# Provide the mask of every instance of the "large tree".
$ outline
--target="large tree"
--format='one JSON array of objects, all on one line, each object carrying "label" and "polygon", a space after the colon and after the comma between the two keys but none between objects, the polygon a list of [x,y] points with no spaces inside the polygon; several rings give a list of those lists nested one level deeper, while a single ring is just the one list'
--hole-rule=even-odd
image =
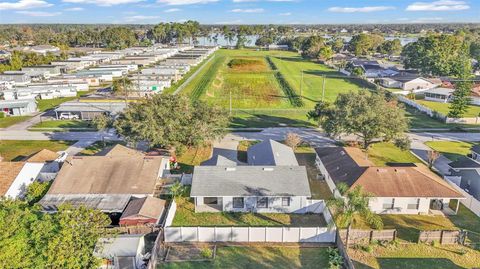
[{"label": "large tree", "polygon": [[408,122],[402,109],[398,107],[397,102],[393,100],[387,100],[384,94],[378,93],[370,93],[365,91],[361,91],[357,93],[352,92],[345,94],[340,94],[333,104],[322,102],[316,105],[315,109],[308,114],[309,118],[317,119],[322,128],[329,134],[335,136],[345,134],[358,136],[363,143],[364,150],[368,148],[374,140],[392,140],[403,136],[408,127]]},{"label": "large tree", "polygon": [[455,35],[431,35],[419,38],[418,41],[409,44],[404,47],[402,54],[404,57],[404,64],[406,68],[412,68],[419,69],[424,74],[438,76],[461,76],[465,72],[464,68],[469,62],[468,53],[469,55],[468,47],[461,36]]},{"label": "large tree", "polygon": [[175,149],[192,146],[197,146],[216,138],[222,137],[228,124],[228,116],[226,112],[219,108],[210,106],[203,102],[199,101],[192,102],[189,98],[181,95],[173,95],[161,94],[137,103],[132,103],[116,120],[114,125],[118,133],[123,136],[128,140],[133,142],[148,141],[152,147],[162,147]]},{"label": "large tree", "polygon": [[394,39],[392,40],[387,40],[380,45],[378,49],[378,52],[389,55],[399,55],[402,51],[402,47],[401,43],[399,39]]},{"label": "large tree", "polygon": [[378,47],[383,43],[384,39],[384,37],[380,35],[376,34],[365,34],[364,33],[357,35],[353,36],[348,45],[348,47],[349,51],[353,53],[357,56],[362,56],[369,55],[377,51]]},{"label": "large tree", "polygon": [[72,268],[96,268],[99,260],[93,256],[93,250],[98,239],[108,235],[105,227],[110,224],[109,218],[101,212],[83,207],[75,208],[69,205],[61,206],[57,214],[43,214],[37,206],[31,206],[22,201],[5,199],[0,201],[0,268]]},{"label": "large tree", "polygon": [[317,59],[319,54],[320,50],[320,49],[326,46],[324,38],[319,36],[311,36],[304,41],[301,48],[303,57]]}]

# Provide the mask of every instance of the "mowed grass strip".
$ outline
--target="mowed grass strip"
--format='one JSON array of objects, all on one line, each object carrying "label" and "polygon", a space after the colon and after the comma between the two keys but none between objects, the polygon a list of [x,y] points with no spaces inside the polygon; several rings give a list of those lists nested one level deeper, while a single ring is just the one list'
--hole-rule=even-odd
[{"label": "mowed grass strip", "polygon": [[75,143],[75,141],[60,141],[52,140],[48,141],[30,140],[2,140],[0,143],[0,155],[3,157],[5,161],[22,161],[27,157],[43,149],[47,149],[55,152],[65,150],[71,145]]},{"label": "mowed grass strip", "polygon": [[[448,114],[450,110],[450,103],[444,103],[431,101],[421,100],[416,100],[416,102],[427,107],[444,115]],[[468,118],[471,117],[478,117],[480,114],[480,106],[472,105],[471,104],[468,108],[467,112],[462,116]]]},{"label": "mowed grass strip", "polygon": [[471,153],[471,148],[473,145],[473,143],[456,141],[427,141],[425,144],[434,150],[439,152],[449,159],[453,161],[455,161],[462,157],[463,157]]},{"label": "mowed grass strip", "polygon": [[269,269],[273,268],[280,269],[284,268],[287,269],[304,268],[308,269],[319,268],[328,268],[328,257],[327,248],[301,248],[297,246],[288,247],[268,246],[224,246],[217,248],[216,258],[210,262],[180,262],[176,263],[172,262],[161,264],[156,268],[175,269],[218,269],[222,268],[239,269],[251,268],[260,269]]}]

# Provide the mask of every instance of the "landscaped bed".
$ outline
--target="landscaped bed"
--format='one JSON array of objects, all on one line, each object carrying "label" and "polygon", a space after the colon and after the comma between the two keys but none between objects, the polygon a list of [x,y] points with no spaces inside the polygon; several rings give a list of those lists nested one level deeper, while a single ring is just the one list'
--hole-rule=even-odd
[{"label": "landscaped bed", "polygon": [[215,226],[242,226],[263,227],[267,226],[304,227],[326,227],[327,225],[322,214],[293,214],[271,213],[232,213],[228,212],[208,213],[195,213],[195,209],[193,201],[185,197],[176,199],[177,207],[172,226],[206,226],[210,227]]},{"label": "landscaped bed", "polygon": [[249,268],[256,269],[287,268],[291,269],[298,268],[328,268],[328,257],[327,248],[303,248],[296,246],[223,246],[217,247],[216,258],[211,262],[192,262],[164,263],[159,265],[158,268],[173,269],[179,268],[186,269],[204,269],[218,268],[241,269]]},{"label": "landscaped bed", "polygon": [[45,141],[31,140],[2,140],[0,143],[0,154],[4,159],[6,161],[20,161],[33,154],[43,149],[48,149],[55,152],[65,150],[71,145],[75,143],[75,141],[63,141],[49,140]]}]

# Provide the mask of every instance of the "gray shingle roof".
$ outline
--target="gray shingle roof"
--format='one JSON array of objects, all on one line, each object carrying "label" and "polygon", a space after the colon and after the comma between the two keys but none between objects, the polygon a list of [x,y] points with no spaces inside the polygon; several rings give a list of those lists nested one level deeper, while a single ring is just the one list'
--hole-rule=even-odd
[{"label": "gray shingle roof", "polygon": [[470,149],[474,152],[480,154],[480,144],[479,145],[475,145]]},{"label": "gray shingle roof", "polygon": [[216,155],[214,156],[208,160],[200,164],[203,166],[236,166],[237,164],[236,162],[229,159],[221,155]]},{"label": "gray shingle roof", "polygon": [[336,184],[343,182],[349,186],[352,186],[357,180],[368,168],[359,166],[351,156],[345,151],[343,147],[323,147],[321,148],[317,148],[315,149],[318,156],[321,160],[333,181]]},{"label": "gray shingle roof", "polygon": [[459,169],[460,168],[480,168],[480,163],[477,162],[467,157],[462,157],[456,161],[449,163],[449,166],[453,168]]},{"label": "gray shingle roof", "polygon": [[285,145],[270,139],[261,142],[250,147],[247,152],[248,160],[248,164],[253,165],[265,165],[280,166],[284,165],[289,166],[298,166],[298,162],[292,149]]},{"label": "gray shingle roof", "polygon": [[192,182],[191,196],[261,196],[306,196],[310,198],[311,194],[306,169],[304,166],[239,166],[235,167],[217,166],[196,166],[194,170]]}]

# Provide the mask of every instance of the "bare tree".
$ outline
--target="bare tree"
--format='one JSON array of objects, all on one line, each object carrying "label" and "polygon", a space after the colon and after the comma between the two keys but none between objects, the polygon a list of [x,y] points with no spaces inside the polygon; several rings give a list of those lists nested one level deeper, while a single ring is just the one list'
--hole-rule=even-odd
[{"label": "bare tree", "polygon": [[290,147],[294,150],[302,143],[302,140],[299,135],[298,135],[294,133],[287,133],[285,139],[285,144]]},{"label": "bare tree", "polygon": [[432,168],[435,161],[440,157],[440,153],[437,151],[431,150],[427,152],[427,159],[428,165],[430,169]]}]

